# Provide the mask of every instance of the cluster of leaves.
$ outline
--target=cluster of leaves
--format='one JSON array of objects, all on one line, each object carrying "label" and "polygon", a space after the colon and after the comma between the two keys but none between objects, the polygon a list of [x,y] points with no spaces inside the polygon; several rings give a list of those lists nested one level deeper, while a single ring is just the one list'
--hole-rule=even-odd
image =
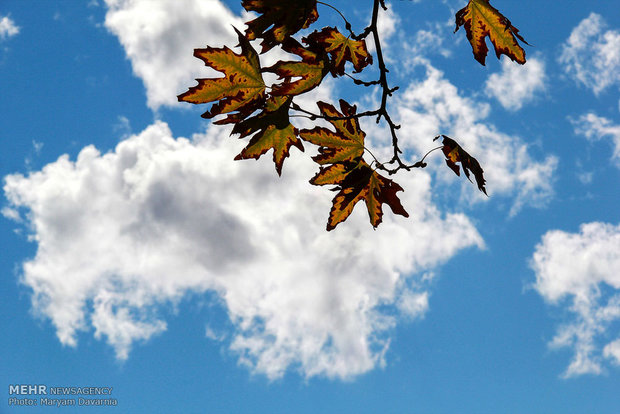
[{"label": "cluster of leaves", "polygon": [[[402,169],[425,168],[424,158],[410,166],[401,161],[396,130],[400,127],[391,120],[387,107],[387,100],[397,88],[390,88],[387,81],[387,69],[383,58],[377,23],[379,8],[387,9],[383,0],[374,0],[371,22],[359,35],[355,34],[345,17],[345,34],[336,27],[327,27],[314,31],[300,41],[292,37],[301,30],[309,28],[318,18],[317,0],[298,0],[293,4],[286,0],[242,0],[245,10],[257,13],[258,17],[246,23],[245,34],[236,29],[241,53],[236,53],[227,47],[196,49],[194,55],[210,67],[223,73],[225,77],[198,79],[198,84],[179,96],[178,100],[195,104],[214,103],[202,116],[209,119],[224,114],[215,124],[234,124],[231,133],[250,138],[246,146],[234,159],[257,159],[272,150],[276,172],[281,175],[284,162],[293,146],[304,152],[303,141],[319,146],[318,154],[312,158],[320,166],[318,172],[309,182],[314,185],[331,185],[336,192],[326,228],[332,230],[349,216],[358,202],[364,200],[373,228],[382,223],[382,204],[387,204],[395,214],[409,217],[396,195],[403,187],[378,173],[379,169],[391,175]],[[463,25],[477,61],[484,65],[488,50],[484,40],[488,36],[493,44],[497,55],[504,54],[522,65],[525,61],[525,54],[516,39],[525,42],[508,20],[485,0],[470,0],[466,7],[456,14],[456,31]],[[351,65],[355,74],[360,73],[374,61],[368,50],[365,39],[371,34],[374,42],[380,79],[368,81],[353,78],[356,84],[367,87],[377,85],[382,89],[381,106],[377,110],[357,113],[356,107],[343,99],[339,101],[340,111],[327,102],[317,101],[319,114],[303,109],[294,101],[296,97],[317,87],[329,73],[332,77],[351,76],[346,71],[347,64]],[[389,127],[393,145],[393,158],[381,164],[367,149],[364,142],[366,134],[360,128],[359,117],[375,116],[378,123],[383,118]],[[480,164],[452,139],[442,134],[443,142],[441,148],[446,157],[446,164],[459,176],[459,162],[468,180],[472,172],[480,190],[486,194],[485,181]],[[250,42],[261,38],[261,54],[277,47],[299,59],[279,62],[269,67],[261,66],[260,56]],[[291,123],[291,110],[313,120],[322,119],[330,123],[333,129],[321,126],[300,130]],[[277,74],[277,84],[267,85],[262,75],[267,72]],[[368,152],[373,159],[370,164],[363,158]]]}]

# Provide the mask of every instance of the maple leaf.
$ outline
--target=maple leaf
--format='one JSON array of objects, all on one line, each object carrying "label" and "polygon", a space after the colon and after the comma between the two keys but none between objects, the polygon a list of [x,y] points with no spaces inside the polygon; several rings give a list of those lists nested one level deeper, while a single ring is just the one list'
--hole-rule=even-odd
[{"label": "maple leaf", "polygon": [[[290,53],[296,54],[302,58],[302,62],[286,61],[280,61],[270,67],[262,69],[263,71],[276,73],[285,82],[272,86],[271,94],[275,96],[292,95],[298,95],[309,91],[318,86],[329,71],[327,54],[319,49],[303,47],[297,40],[290,38],[282,43],[282,49]],[[292,82],[291,78],[300,78]]]},{"label": "maple leaf", "polygon": [[297,0],[293,2],[278,0],[242,0],[242,6],[248,11],[254,11],[262,15],[247,23],[246,35],[249,41],[258,38],[263,38],[262,44],[262,53],[266,52],[300,30],[308,27],[318,19],[318,13],[316,7],[316,0]]},{"label": "maple leaf", "polygon": [[275,97],[268,100],[264,111],[258,115],[239,122],[233,127],[232,134],[240,134],[240,137],[245,137],[251,134],[255,133],[245,148],[235,158],[235,160],[248,159],[252,158],[257,160],[262,155],[273,148],[273,159],[278,175],[281,175],[284,159],[289,156],[289,149],[293,145],[302,151],[304,150],[302,143],[297,136],[297,130],[290,124],[288,113],[292,98]]},{"label": "maple leaf", "polygon": [[332,76],[343,75],[346,61],[353,63],[355,73],[359,73],[363,68],[372,63],[372,56],[369,54],[364,40],[356,40],[346,37],[335,28],[329,27],[325,27],[320,32],[316,31],[309,35],[307,39],[307,43],[315,43],[321,46],[332,58],[331,70]]},{"label": "maple leaf", "polygon": [[[446,158],[446,164],[454,171],[457,176],[460,176],[460,170],[456,162],[460,162],[466,176],[471,182],[470,171],[474,175],[478,188],[481,191],[486,195],[485,183],[486,181],[483,176],[483,170],[477,160],[469,154],[455,141],[445,135],[441,135],[443,138],[443,145],[442,150]],[[433,140],[437,140],[440,136],[438,136]]]},{"label": "maple leaf", "polygon": [[237,122],[263,106],[265,101],[265,90],[266,86],[262,77],[258,54],[245,37],[235,28],[238,35],[241,48],[241,54],[235,53],[227,47],[221,48],[208,47],[204,49],[195,49],[194,56],[204,61],[206,65],[225,74],[224,78],[217,78],[197,79],[198,85],[190,88],[184,93],[178,96],[178,100],[198,104],[219,101],[201,116],[209,119],[220,114],[231,113],[228,117],[215,123],[220,124]]},{"label": "maple leaf", "polygon": [[360,163],[350,162],[337,163],[321,169],[309,183],[316,185],[337,185],[336,190],[338,192],[332,201],[332,206],[326,227],[327,231],[333,230],[338,224],[346,220],[350,215],[358,202],[364,200],[368,211],[371,225],[376,228],[382,221],[383,214],[382,207],[384,203],[390,207],[393,213],[408,217],[408,213],[404,209],[396,193],[403,190],[401,186],[393,181],[382,176],[372,169],[363,159]]},{"label": "maple leaf", "polygon": [[517,38],[526,44],[528,44],[518,32],[520,31],[514,27],[509,20],[490,4],[488,0],[469,0],[467,6],[457,12],[456,17],[456,26],[455,33],[462,26],[464,26],[468,40],[472,46],[474,56],[477,61],[484,65],[488,50],[485,39],[488,36],[493,44],[495,49],[496,54],[499,60],[501,54],[504,54],[520,64],[524,64],[526,62],[524,49],[518,44]]},{"label": "maple leaf", "polygon": [[382,204],[388,204],[394,213],[408,217],[408,213],[404,209],[395,193],[403,190],[398,184],[380,175],[369,166],[362,158],[365,149],[364,144],[365,134],[360,128],[358,119],[356,115],[356,107],[341,99],[340,104],[341,113],[333,105],[323,102],[318,102],[321,113],[335,127],[335,132],[325,127],[316,127],[310,130],[302,130],[299,134],[302,139],[319,146],[319,154],[312,159],[320,165],[331,164],[326,167],[321,167],[319,172],[309,181],[314,185],[335,185],[338,192],[334,198],[327,225],[328,232],[348,218],[359,201],[364,200],[367,208],[371,224],[375,228],[381,223],[383,214]]},{"label": "maple leaf", "polygon": [[[324,127],[316,127],[310,130],[304,130],[300,131],[300,137],[309,142],[320,146],[318,155],[312,159],[320,165],[339,162],[360,160],[364,152],[364,144],[365,134],[360,128],[358,118],[350,118],[348,119],[327,119],[335,128],[336,132]],[[356,107],[341,99],[340,102],[341,113],[332,105],[321,101],[317,102],[322,115],[328,117],[334,118],[353,117],[356,113]]]}]

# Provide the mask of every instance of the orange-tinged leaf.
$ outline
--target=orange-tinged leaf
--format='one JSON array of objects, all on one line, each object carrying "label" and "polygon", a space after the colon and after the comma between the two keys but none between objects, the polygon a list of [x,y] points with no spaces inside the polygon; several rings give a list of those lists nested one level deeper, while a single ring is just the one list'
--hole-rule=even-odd
[{"label": "orange-tinged leaf", "polygon": [[343,162],[335,164],[332,164],[327,167],[321,168],[319,172],[310,180],[310,183],[314,185],[335,185],[340,184],[343,180],[348,171],[355,167],[357,164],[355,163],[349,164]]},{"label": "orange-tinged leaf", "polygon": [[519,35],[518,30],[513,26],[509,20],[490,4],[488,0],[469,0],[468,5],[456,13],[456,27],[455,32],[464,25],[467,37],[472,46],[474,56],[476,60],[485,66],[485,60],[488,50],[485,39],[488,36],[494,46],[498,59],[502,53],[515,61],[523,65],[526,62],[524,49],[518,44],[517,38],[526,44],[528,43]]},{"label": "orange-tinged leaf", "polygon": [[[482,192],[487,195],[485,187],[486,180],[484,179],[483,170],[477,160],[469,154],[455,141],[445,135],[441,135],[443,138],[443,145],[442,150],[446,158],[446,164],[454,171],[457,176],[460,176],[460,170],[456,162],[460,162],[466,176],[471,182],[470,171],[474,175],[478,188]],[[434,140],[438,139],[441,136],[437,136]]]},{"label": "orange-tinged leaf", "polygon": [[235,53],[227,47],[217,48],[196,49],[193,54],[204,61],[206,65],[225,74],[223,78],[198,79],[198,85],[191,88],[186,92],[178,96],[178,100],[198,104],[213,102],[217,101],[210,109],[201,116],[205,118],[212,118],[218,114],[232,113],[226,118],[216,123],[234,123],[249,115],[265,103],[265,85],[262,75],[258,55],[247,39],[236,29],[241,47],[241,54]]},{"label": "orange-tinged leaf", "polygon": [[[273,96],[298,95],[307,92],[318,86],[329,71],[327,55],[324,52],[303,47],[297,40],[289,37],[282,45],[282,49],[290,53],[296,54],[302,58],[302,61],[280,61],[270,67],[262,69],[263,71],[276,73],[285,82],[273,86],[271,92]],[[292,82],[291,78],[300,78]]]},{"label": "orange-tinged leaf", "polygon": [[297,131],[290,123],[288,113],[291,101],[290,97],[289,99],[276,97],[269,100],[264,111],[258,115],[240,122],[235,125],[232,131],[233,134],[238,133],[241,137],[245,137],[251,134],[255,134],[250,140],[248,144],[235,158],[235,160],[247,159],[256,159],[273,148],[273,159],[278,175],[281,175],[284,159],[289,156],[289,149],[293,145],[302,151],[304,150],[301,140],[297,136]]},{"label": "orange-tinged leaf", "polygon": [[300,30],[308,27],[318,19],[318,13],[316,7],[316,0],[295,0],[294,2],[278,0],[242,0],[242,6],[248,11],[253,11],[262,15],[247,23],[246,35],[249,40],[253,40],[257,38],[263,38],[262,44],[262,52],[266,52]]},{"label": "orange-tinged leaf", "polygon": [[409,216],[395,193],[404,190],[398,184],[382,176],[372,169],[364,160],[358,163],[337,163],[321,169],[310,182],[315,185],[336,184],[338,192],[334,198],[327,225],[328,232],[348,218],[358,202],[364,200],[368,212],[371,225],[376,228],[382,221],[383,214],[382,205],[387,204],[394,213],[405,217]]},{"label": "orange-tinged leaf", "polygon": [[[319,151],[319,155],[313,157],[314,161],[321,165],[347,161],[359,161],[364,153],[364,145],[365,133],[360,129],[358,117],[348,119],[336,119],[328,120],[335,128],[335,132],[327,128],[321,127],[316,127],[310,130],[304,130],[300,131],[300,137],[309,142],[320,146]],[[340,106],[342,113],[337,110],[333,105],[323,102],[317,103],[323,116],[335,118],[340,118],[352,116],[356,115],[356,107],[349,104],[345,101],[341,99]]]},{"label": "orange-tinged leaf", "polygon": [[308,36],[308,42],[320,45],[331,57],[331,73],[335,76],[344,74],[345,64],[347,61],[352,63],[356,73],[361,71],[363,68],[372,63],[372,57],[368,52],[366,45],[365,40],[355,40],[345,36],[339,32],[336,28],[326,27],[320,31],[316,31]]}]

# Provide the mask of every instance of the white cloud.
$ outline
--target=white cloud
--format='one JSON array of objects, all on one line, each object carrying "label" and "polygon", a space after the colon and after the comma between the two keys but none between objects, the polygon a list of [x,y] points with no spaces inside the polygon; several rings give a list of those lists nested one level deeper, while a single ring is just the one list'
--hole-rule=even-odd
[{"label": "white cloud", "polygon": [[7,207],[3,207],[1,211],[0,209],[0,214],[1,214],[6,218],[17,222],[21,222],[21,217],[18,211],[15,209]]},{"label": "white cloud", "polygon": [[603,350],[603,354],[606,358],[610,358],[615,365],[620,365],[620,339],[617,340],[612,342],[606,345]]},{"label": "white cloud", "polygon": [[[468,152],[479,160],[484,169],[489,194],[515,197],[510,213],[515,214],[525,205],[544,206],[553,194],[553,175],[558,162],[556,157],[549,156],[542,162],[533,160],[528,152],[528,146],[518,137],[509,136],[497,130],[493,125],[484,123],[490,112],[489,104],[477,102],[461,95],[456,87],[443,77],[443,73],[422,59],[417,62],[426,67],[426,77],[423,81],[411,83],[404,92],[397,96],[396,103],[393,107],[398,108],[398,122],[403,126],[399,131],[401,149],[411,149],[420,156],[434,146],[432,138],[440,134],[446,134],[456,139]],[[436,163],[432,170],[440,171],[438,175],[442,180],[453,182],[458,178],[449,169],[439,165],[443,157],[431,157]],[[464,200],[471,201],[473,196],[477,200],[486,200],[467,181],[462,179]]]},{"label": "white cloud", "polygon": [[[349,220],[331,234],[324,231],[332,193],[307,185],[317,167],[307,158],[295,159],[296,169],[284,168],[284,176],[278,180],[267,156],[258,163],[231,161],[236,153],[225,129],[216,127],[189,140],[173,138],[166,124],[158,122],[138,135],[127,138],[112,153],[101,155],[93,146],[84,148],[75,162],[64,157],[27,177],[7,176],[5,191],[12,204],[6,211],[24,208],[39,248],[36,257],[24,264],[23,283],[33,288],[33,308],[53,321],[61,342],[75,347],[77,332],[92,329],[97,338],[105,338],[121,359],[126,358],[134,341],[145,340],[165,330],[165,305],[181,300],[187,292],[218,292],[236,329],[228,335],[230,348],[239,353],[240,362],[274,379],[291,366],[298,367],[303,374],[348,377],[382,364],[389,340],[388,330],[397,319],[378,310],[388,304],[407,318],[422,317],[429,306],[425,275],[412,284],[415,274],[437,266],[468,245],[484,246],[480,236],[464,214],[443,215],[430,203],[430,178],[424,172],[409,180],[401,198],[414,217],[404,222],[387,211],[379,231],[372,231],[360,206]],[[193,47],[236,45],[231,23],[242,29],[242,22],[217,1],[153,2],[145,0],[107,0],[106,28],[118,36],[137,75],[144,80],[150,108],[176,104],[176,95],[187,88],[190,78],[210,76],[203,64],[192,56]],[[299,102],[307,107],[317,99],[328,100],[335,88],[330,79]],[[384,17],[394,23],[399,19],[388,13]],[[207,329],[206,335],[214,338],[214,331]]]},{"label": "white cloud", "polygon": [[385,308],[396,309],[408,318],[421,317],[429,306],[425,270],[437,267],[465,247],[484,245],[472,223],[462,214],[441,214],[431,202],[430,177],[424,171],[407,178],[401,198],[412,217],[405,220],[386,211],[382,225],[374,232],[362,207],[358,206],[349,220],[330,233],[324,231],[333,192],[307,184],[317,167],[310,159],[293,150],[295,168],[285,164],[282,178],[278,178],[268,156],[258,161],[232,161],[243,142],[229,139],[226,128],[216,126],[190,140],[173,137],[166,123],[159,122],[120,143],[113,152],[101,154],[92,146],[85,147],[74,162],[66,156],[27,176],[7,175],[4,190],[10,203],[4,212],[7,217],[19,217],[10,211],[20,210],[38,246],[36,257],[24,263],[22,282],[32,290],[33,309],[51,320],[63,345],[76,346],[79,331],[91,331],[115,348],[118,358],[126,358],[134,342],[143,341],[166,330],[165,311],[190,293],[201,294],[210,291],[219,295],[236,330],[225,335],[228,345],[250,369],[275,379],[294,366],[305,376],[319,375],[346,378],[382,365],[389,341],[389,330],[400,319]]},{"label": "white cloud", "polygon": [[[574,356],[564,375],[568,377],[589,373],[596,374],[603,372],[604,357],[618,360],[619,331],[613,329],[613,323],[620,320],[620,225],[593,222],[581,226],[579,233],[568,233],[557,230],[547,232],[537,246],[530,265],[536,273],[536,281],[534,287],[546,301],[559,306],[566,306],[572,316],[572,320],[559,328],[558,332],[551,343],[551,347],[573,347]],[[610,337],[615,340],[603,345]]]},{"label": "white cloud", "polygon": [[596,94],[615,84],[620,86],[620,30],[604,30],[607,26],[602,16],[592,12],[588,17],[579,23],[562,47],[562,53],[559,59],[559,63],[563,64],[565,72],[577,82],[589,88]]},{"label": "white cloud", "polygon": [[399,309],[403,315],[413,318],[418,318],[423,317],[429,308],[429,295],[427,291],[420,293],[406,289],[403,291],[397,304]]},{"label": "white cloud", "polygon": [[[33,290],[33,309],[52,321],[62,344],[76,346],[79,331],[90,331],[114,347],[119,358],[127,358],[133,344],[166,331],[165,310],[191,293],[214,292],[219,296],[236,330],[218,334],[250,369],[276,379],[292,366],[307,376],[349,377],[382,365],[389,342],[389,331],[400,318],[422,318],[428,309],[428,272],[468,246],[484,247],[480,236],[465,214],[443,214],[431,203],[431,178],[427,171],[417,171],[398,181],[406,190],[399,194],[411,218],[394,217],[386,207],[383,224],[374,232],[362,207],[358,206],[348,221],[329,234],[324,229],[333,193],[307,185],[317,166],[293,150],[294,169],[285,164],[283,177],[278,180],[268,155],[259,161],[232,162],[242,143],[229,139],[225,128],[215,127],[190,139],[174,138],[166,123],[159,122],[120,143],[112,153],[100,154],[92,145],[83,149],[75,162],[65,156],[26,177],[17,174],[6,177],[5,193],[11,204],[3,211],[7,217],[26,221],[38,246],[36,257],[24,263],[22,282]],[[175,104],[177,94],[187,89],[189,78],[210,76],[203,64],[192,56],[192,48],[237,43],[230,23],[242,29],[242,22],[217,1],[155,2],[144,0],[107,0],[106,27],[118,36],[137,75],[143,79],[150,108]],[[401,106],[403,149],[422,151],[437,132],[451,133],[484,163],[492,192],[515,196],[513,212],[526,203],[543,203],[551,193],[551,179],[556,161],[552,156],[540,164],[531,159],[524,143],[481,123],[488,114],[488,106],[462,97],[440,72],[428,65],[426,79],[407,88]],[[391,144],[369,136],[379,153],[388,152]],[[313,92],[314,97],[330,97],[330,82]],[[387,306],[398,313],[384,311]]]},{"label": "white cloud", "polygon": [[[391,48],[387,47],[391,38],[396,32],[401,21],[398,15],[394,13],[391,7],[386,10],[380,9],[377,22],[377,27],[379,34],[383,54],[386,61],[391,61],[393,57],[390,53]],[[365,39],[368,51],[373,54],[376,52],[376,46],[372,36],[369,36]],[[368,23],[370,23],[370,14],[368,17]]]},{"label": "white cloud", "polygon": [[131,122],[128,118],[122,115],[119,115],[115,124],[113,124],[113,131],[124,139],[130,136],[132,132]]},{"label": "white cloud", "polygon": [[213,76],[218,76],[216,71],[205,67],[203,62],[193,56],[193,49],[209,46],[220,47],[226,44],[231,47],[239,43],[232,25],[243,31],[245,27],[242,19],[235,15],[217,0],[152,1],[148,0],[106,0],[107,10],[105,25],[111,32],[117,36],[132,64],[134,73],[143,80],[146,88],[148,106],[154,110],[164,105],[169,106],[177,105],[177,95],[187,90],[193,83],[188,84],[188,80]]},{"label": "white cloud", "polygon": [[386,10],[380,10],[377,21],[377,27],[381,41],[387,41],[395,33],[399,26],[401,21],[397,14],[396,15],[391,7]]},{"label": "white cloud", "polygon": [[503,107],[509,110],[514,111],[521,109],[523,105],[535,99],[537,92],[545,90],[545,85],[546,79],[544,62],[536,58],[530,58],[525,65],[519,65],[507,59],[502,60],[501,64],[502,68],[501,73],[494,73],[490,75],[485,85],[485,91],[487,95],[493,97],[499,101]]},{"label": "white cloud", "polygon": [[14,36],[18,34],[20,29],[14,22],[14,21],[7,16],[2,16],[4,17],[0,17],[0,40],[4,40],[10,37]]},{"label": "white cloud", "polygon": [[588,113],[583,115],[576,120],[571,120],[575,129],[575,133],[585,136],[589,141],[596,141],[606,137],[611,139],[614,147],[612,157],[612,158],[620,169],[620,125],[614,123],[610,120],[606,118],[598,116],[593,113]]},{"label": "white cloud", "polygon": [[403,42],[403,47],[408,50],[407,56],[410,56],[405,60],[411,60],[415,66],[415,60],[421,56],[425,56],[435,52],[445,57],[449,57],[451,55],[451,51],[443,46],[445,38],[441,34],[445,33],[445,25],[435,22],[429,30],[421,29],[416,32],[412,39],[405,39]]}]

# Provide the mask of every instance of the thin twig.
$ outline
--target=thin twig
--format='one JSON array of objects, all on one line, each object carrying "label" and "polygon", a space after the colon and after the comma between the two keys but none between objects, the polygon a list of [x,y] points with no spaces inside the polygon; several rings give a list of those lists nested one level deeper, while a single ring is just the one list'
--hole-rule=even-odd
[{"label": "thin twig", "polygon": [[355,33],[352,31],[352,27],[350,23],[343,14],[342,12],[335,7],[327,3],[321,1],[317,1],[317,4],[321,4],[325,6],[327,6],[333,9],[334,10],[341,16],[345,23],[345,29],[350,32],[351,36],[354,38],[356,37]]},{"label": "thin twig", "polygon": [[345,77],[346,76],[353,80],[355,84],[369,87],[370,86],[377,85],[381,82],[379,80],[369,81],[363,81],[354,77],[347,73],[345,73]]},{"label": "thin twig", "polygon": [[[378,27],[379,5],[384,10],[388,10],[384,0],[374,0],[371,21],[370,25],[359,35],[355,35],[351,29],[351,25],[340,11],[334,7],[321,1],[317,1],[317,3],[330,7],[336,11],[343,19],[352,38],[359,40],[363,39],[372,33],[379,70],[379,79],[374,81],[363,81],[346,74],[349,77],[357,84],[368,86],[379,85],[382,91],[380,107],[376,110],[368,111],[346,116],[336,117],[313,113],[302,108],[294,102],[291,105],[291,109],[304,113],[310,120],[323,119],[330,121],[347,120],[371,116],[376,116],[376,122],[379,123],[382,117],[388,125],[392,141],[393,151],[393,155],[389,162],[383,163],[379,162],[369,149],[365,147],[365,149],[374,159],[378,169],[385,171],[391,175],[402,169],[409,171],[413,168],[423,168],[427,165],[423,162],[427,155],[442,147],[438,147],[431,150],[419,161],[414,164],[410,165],[405,164],[400,157],[401,151],[398,144],[397,130],[401,127],[394,123],[387,109],[387,100],[398,88],[398,86],[390,88],[387,78],[389,71],[386,66],[382,50]],[[387,165],[395,165],[392,169],[385,166]]]}]

